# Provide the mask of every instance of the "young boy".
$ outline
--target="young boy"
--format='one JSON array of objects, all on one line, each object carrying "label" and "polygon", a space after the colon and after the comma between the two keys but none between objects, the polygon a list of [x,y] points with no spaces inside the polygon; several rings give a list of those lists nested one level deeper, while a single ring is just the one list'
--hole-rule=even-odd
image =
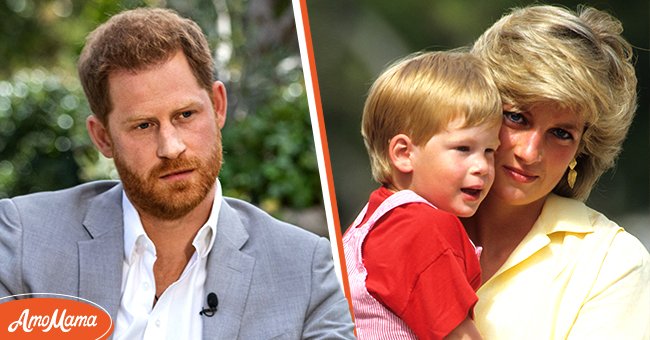
[{"label": "young boy", "polygon": [[382,186],[370,195],[369,202],[346,233],[343,241],[358,339],[390,338],[395,339],[441,339],[448,336],[463,335],[480,339],[472,320],[473,308],[478,299],[475,293],[481,282],[478,254],[457,217],[472,216],[494,180],[494,153],[499,145],[498,134],[502,118],[499,93],[485,65],[471,54],[459,52],[428,52],[410,56],[385,70],[371,87],[363,113],[362,134],[370,156],[373,176]]}]

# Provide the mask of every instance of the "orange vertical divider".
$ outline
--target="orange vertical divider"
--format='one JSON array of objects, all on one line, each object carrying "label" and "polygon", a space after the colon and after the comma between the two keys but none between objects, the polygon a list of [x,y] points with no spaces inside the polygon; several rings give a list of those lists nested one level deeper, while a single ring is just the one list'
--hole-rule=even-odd
[{"label": "orange vertical divider", "polygon": [[310,29],[306,0],[300,0],[300,6],[309,63],[316,109],[317,111],[318,123],[326,173],[330,201],[335,227],[336,243],[338,248],[340,265],[344,292],[349,304],[351,313],[353,317],[349,285],[344,253],[342,243],[341,229],[336,199],[332,173],[326,132],[319,88],[314,54]]}]

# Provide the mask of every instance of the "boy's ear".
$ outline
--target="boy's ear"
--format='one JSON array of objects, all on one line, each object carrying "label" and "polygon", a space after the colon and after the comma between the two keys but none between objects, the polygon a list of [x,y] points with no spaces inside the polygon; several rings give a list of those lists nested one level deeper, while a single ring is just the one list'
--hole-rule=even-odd
[{"label": "boy's ear", "polygon": [[411,140],[407,135],[403,134],[399,134],[390,139],[389,145],[389,155],[392,165],[399,171],[403,173],[411,173],[413,170],[413,166],[411,156],[414,146]]}]

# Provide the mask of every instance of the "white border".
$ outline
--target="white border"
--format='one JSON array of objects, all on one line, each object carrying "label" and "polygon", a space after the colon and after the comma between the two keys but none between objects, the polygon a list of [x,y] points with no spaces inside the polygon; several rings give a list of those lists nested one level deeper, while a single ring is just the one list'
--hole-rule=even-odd
[{"label": "white border", "polygon": [[310,114],[311,122],[320,177],[324,205],[326,216],[336,275],[342,288],[343,288],[340,263],[340,255],[338,251],[338,243],[336,235],[331,202],[326,168],[324,160],[323,148],[322,144],[314,91],[311,75],[311,71],[306,44],[306,40],[301,8],[300,4],[300,0],[292,0],[294,15],[302,65],[304,79]]}]

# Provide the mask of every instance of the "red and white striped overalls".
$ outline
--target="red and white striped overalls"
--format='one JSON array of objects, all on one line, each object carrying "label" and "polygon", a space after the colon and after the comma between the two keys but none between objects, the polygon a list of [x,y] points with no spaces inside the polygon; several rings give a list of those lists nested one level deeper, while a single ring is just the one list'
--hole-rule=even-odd
[{"label": "red and white striped overalls", "polygon": [[412,330],[397,316],[386,308],[369,293],[365,284],[367,275],[366,269],[363,263],[362,246],[367,235],[381,217],[393,209],[407,203],[419,202],[434,206],[411,190],[402,190],[393,194],[380,204],[380,205],[363,226],[357,228],[365,216],[368,206],[366,205],[344,236],[343,241],[344,250],[355,318],[356,332],[358,339],[418,339]]}]

